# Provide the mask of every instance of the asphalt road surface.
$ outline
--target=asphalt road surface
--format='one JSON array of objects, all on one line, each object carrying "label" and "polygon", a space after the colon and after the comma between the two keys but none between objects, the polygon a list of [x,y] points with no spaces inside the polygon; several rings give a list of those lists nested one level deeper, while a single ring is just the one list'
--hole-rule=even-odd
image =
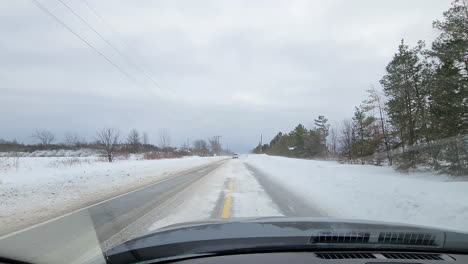
[{"label": "asphalt road surface", "polygon": [[[147,225],[152,223],[154,219],[144,222],[139,220],[144,216],[153,210],[159,208],[170,200],[175,194],[179,193],[201,178],[205,176],[223,164],[223,162],[217,163],[174,177],[168,179],[164,181],[116,198],[89,208],[89,211],[100,243],[104,243],[124,230],[133,223],[138,221],[139,229],[144,230]],[[160,215],[164,215],[164,212],[160,212]],[[125,237],[121,240],[127,240]]]}]

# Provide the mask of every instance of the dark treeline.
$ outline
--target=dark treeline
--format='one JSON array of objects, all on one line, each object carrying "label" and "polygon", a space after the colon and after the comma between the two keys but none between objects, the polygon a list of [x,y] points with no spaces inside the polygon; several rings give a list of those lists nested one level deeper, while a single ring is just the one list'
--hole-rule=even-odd
[{"label": "dark treeline", "polygon": [[255,153],[264,153],[289,157],[310,158],[325,158],[328,154],[328,149],[326,140],[329,132],[329,125],[327,124],[327,120],[324,116],[320,116],[315,121],[316,128],[312,129],[307,129],[301,124],[297,125],[294,130],[289,133],[284,133],[280,132],[273,138],[269,144],[259,145],[252,151]]},{"label": "dark treeline", "polygon": [[356,108],[350,120],[344,120],[340,126],[330,128],[325,117],[321,116],[315,120],[315,128],[307,129],[301,124],[289,133],[278,133],[269,144],[257,146],[253,152],[292,157],[325,159],[330,158],[346,162],[379,165],[385,163],[404,170],[421,166],[442,172],[458,175],[468,175],[468,65],[468,16],[466,5],[461,1],[454,1],[451,8],[444,13],[444,21],[433,21],[433,27],[441,32],[428,49],[421,40],[415,47],[410,47],[402,40],[396,52],[386,68],[386,73],[380,80],[382,92],[373,87],[368,90],[368,97]]},{"label": "dark treeline", "polygon": [[[98,136],[87,142],[84,138],[81,138],[75,134],[66,133],[63,140],[58,141],[52,132],[44,130],[38,130],[30,136],[38,142],[34,144],[28,144],[20,143],[16,140],[8,140],[0,139],[0,152],[30,152],[46,150],[67,150],[90,149],[95,149],[97,150],[102,149],[102,142]],[[119,135],[117,143],[121,152],[136,153],[141,153],[151,151],[164,151],[162,148],[143,141],[136,130],[132,130],[126,138]],[[175,148],[168,147],[165,151],[170,151]]]},{"label": "dark treeline", "polygon": [[225,155],[232,154],[229,150],[223,149],[218,136],[211,137],[207,141],[203,139],[195,140],[191,146],[188,141],[178,148],[171,146],[171,137],[167,130],[160,130],[159,135],[159,144],[155,145],[151,144],[147,133],[133,129],[126,135],[122,135],[118,129],[112,128],[105,128],[96,132],[96,136],[92,140],[88,141],[80,137],[75,133],[66,133],[61,141],[56,140],[55,134],[46,130],[37,130],[30,136],[38,143],[34,144],[26,144],[20,143],[15,140],[10,141],[8,140],[0,139],[0,152],[10,152],[6,155],[19,155],[19,152],[31,152],[47,150],[53,151],[58,150],[78,150],[87,149],[94,150],[102,154],[111,163],[116,156],[129,156],[129,154],[143,154],[144,159],[149,159],[172,158],[193,155],[204,156]]}]

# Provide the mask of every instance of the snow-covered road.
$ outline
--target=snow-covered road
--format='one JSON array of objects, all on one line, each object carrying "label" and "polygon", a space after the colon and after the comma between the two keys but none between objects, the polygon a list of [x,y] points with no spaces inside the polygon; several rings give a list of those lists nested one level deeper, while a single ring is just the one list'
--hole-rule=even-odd
[{"label": "snow-covered road", "polygon": [[[99,238],[104,248],[108,249],[132,238],[144,235],[160,228],[179,223],[217,219],[230,219],[246,217],[283,216],[282,210],[274,202],[252,173],[241,160],[233,159],[179,176],[154,186],[149,187],[139,191],[139,204],[148,203],[148,199],[154,199],[153,206],[144,215],[126,227],[119,230],[113,230],[115,234],[111,238],[100,234],[102,230],[97,230]],[[135,201],[137,193],[126,197],[121,197],[96,208],[90,208],[91,215],[97,229],[103,228],[95,223],[101,221],[114,228],[120,225],[116,219],[120,218],[119,208],[125,205],[125,210],[129,210],[128,205],[133,210],[134,206],[126,204],[128,199]],[[111,215],[116,218],[103,217]],[[150,193],[147,198],[144,193]]]},{"label": "snow-covered road", "polygon": [[245,164],[242,160],[234,159],[226,162],[218,168],[196,182],[184,193],[180,195],[182,202],[175,206],[171,206],[171,213],[165,218],[159,219],[151,226],[150,230],[154,230],[168,225],[190,221],[196,221],[220,218],[256,217],[267,216],[279,216],[283,215],[280,209],[272,200],[251,172],[246,168]]}]

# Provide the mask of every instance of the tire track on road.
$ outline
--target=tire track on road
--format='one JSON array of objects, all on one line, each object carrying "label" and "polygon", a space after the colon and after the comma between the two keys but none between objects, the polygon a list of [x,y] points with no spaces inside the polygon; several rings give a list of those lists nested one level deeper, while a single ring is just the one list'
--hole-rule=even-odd
[{"label": "tire track on road", "polygon": [[315,206],[310,204],[310,202],[306,201],[300,197],[285,188],[281,185],[273,181],[264,173],[258,169],[248,163],[244,163],[247,168],[250,172],[257,180],[262,187],[272,200],[278,207],[281,212],[284,216],[297,217],[323,217],[327,215],[322,212]]}]

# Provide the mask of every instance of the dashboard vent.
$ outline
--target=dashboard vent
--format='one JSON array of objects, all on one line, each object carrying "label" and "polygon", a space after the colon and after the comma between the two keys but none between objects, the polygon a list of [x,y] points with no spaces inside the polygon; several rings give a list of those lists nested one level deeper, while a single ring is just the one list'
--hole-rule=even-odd
[{"label": "dashboard vent", "polygon": [[371,253],[316,253],[316,255],[318,258],[325,259],[376,259],[376,257]]},{"label": "dashboard vent", "polygon": [[370,235],[369,233],[361,232],[348,232],[344,233],[328,232],[323,232],[311,237],[311,242],[314,243],[368,243],[369,241]]},{"label": "dashboard vent", "polygon": [[387,244],[410,245],[432,246],[436,246],[436,238],[434,234],[426,233],[380,233],[378,239],[378,244]]},{"label": "dashboard vent", "polygon": [[440,254],[435,254],[417,253],[381,253],[385,258],[390,259],[402,259],[421,260],[444,260],[444,258],[442,258]]},{"label": "dashboard vent", "polygon": [[423,253],[402,253],[390,252],[378,253],[356,252],[319,252],[315,254],[317,258],[324,259],[379,259],[402,260],[453,260],[452,258],[446,255],[439,254]]}]

